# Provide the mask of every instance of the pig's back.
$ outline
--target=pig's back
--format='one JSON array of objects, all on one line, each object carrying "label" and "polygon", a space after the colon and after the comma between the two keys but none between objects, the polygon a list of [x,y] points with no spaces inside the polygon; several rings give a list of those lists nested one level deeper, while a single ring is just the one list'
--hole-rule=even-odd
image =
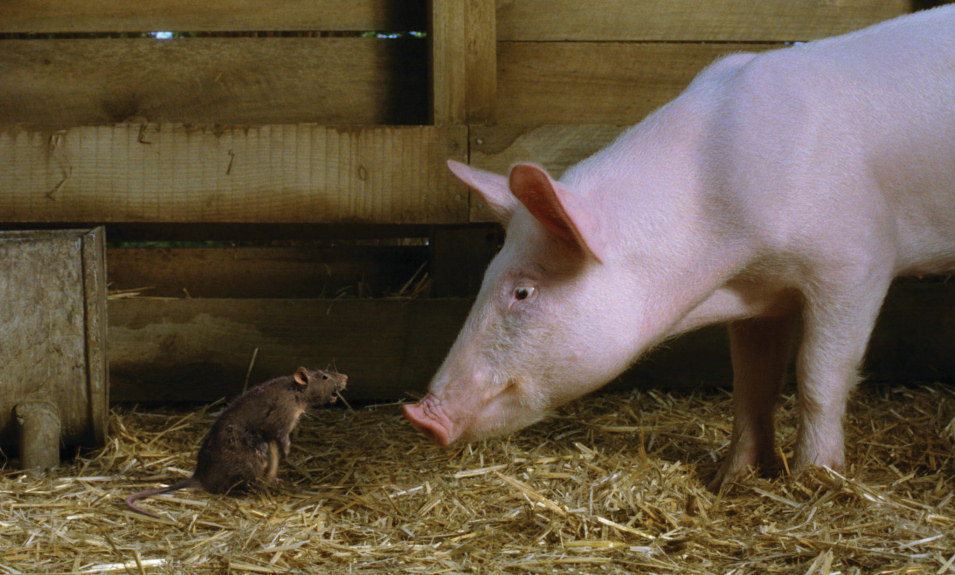
[{"label": "pig's back", "polygon": [[[726,77],[721,107],[714,111],[723,134],[718,154],[729,158],[726,180],[742,190],[732,191],[756,218],[771,219],[776,241],[785,242],[796,236],[819,238],[819,250],[835,249],[838,244],[857,241],[894,246],[897,273],[931,273],[955,269],[955,6],[947,6],[891,21],[854,33],[757,55]],[[765,214],[779,208],[774,217]]]},{"label": "pig's back", "polygon": [[955,270],[955,9],[955,5],[925,11],[839,38],[819,42],[817,48],[823,57],[830,57],[836,65],[846,66],[847,75],[858,86],[846,92],[847,109],[852,110],[852,101],[868,102],[869,113],[851,113],[856,143],[865,150],[865,166],[890,205],[897,223],[898,259],[896,266],[899,273],[931,273]]}]

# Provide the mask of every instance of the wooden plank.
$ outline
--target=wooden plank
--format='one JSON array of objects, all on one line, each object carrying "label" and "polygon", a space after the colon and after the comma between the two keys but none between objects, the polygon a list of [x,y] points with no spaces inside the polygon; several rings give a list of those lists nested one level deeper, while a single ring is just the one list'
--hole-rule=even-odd
[{"label": "wooden plank", "polygon": [[772,42],[803,41],[849,32],[908,12],[913,8],[911,0],[812,0],[795,2],[791,0],[764,0],[757,2],[734,0],[603,0],[584,2],[577,0],[497,0],[498,39],[504,41],[766,41]]},{"label": "wooden plank", "polygon": [[326,124],[425,124],[427,119],[426,41],[414,39],[398,40],[355,38],[196,38],[169,40],[112,38],[107,39],[34,40],[0,39],[0,122],[59,127],[109,124],[133,119],[160,122],[211,124],[321,123]]},{"label": "wooden plank", "polygon": [[239,298],[292,298],[379,297],[398,294],[401,289],[428,260],[428,248],[424,246],[337,246],[333,248],[306,247],[112,248],[107,252],[110,287],[113,291],[136,290],[144,296],[159,297]]},{"label": "wooden plank", "polygon": [[497,45],[495,7],[495,0],[468,0],[466,8],[466,79],[467,121],[471,123],[489,123],[493,121],[497,84]]},{"label": "wooden plank", "polygon": [[85,352],[88,388],[86,405],[91,423],[88,438],[90,444],[100,446],[106,443],[109,412],[107,290],[107,270],[105,229],[100,226],[82,234],[83,285],[86,329],[85,338],[86,348]]},{"label": "wooden plank", "polygon": [[467,314],[470,302],[463,299],[437,300],[373,300],[363,299],[317,300],[130,299],[109,301],[112,397],[117,401],[206,401],[225,396],[234,396],[241,388],[254,349],[259,348],[251,378],[253,383],[290,372],[300,365],[323,367],[331,365],[350,376],[347,397],[359,400],[401,397],[406,391],[421,392],[443,358]]},{"label": "wooden plank", "polygon": [[431,16],[430,40],[431,50],[432,122],[436,125],[445,125],[463,123],[466,116],[466,30],[466,8],[464,2],[457,1],[451,2],[439,0],[432,0],[430,4]]},{"label": "wooden plank", "polygon": [[400,0],[350,0],[346,2],[316,2],[312,0],[275,0],[265,4],[260,0],[221,0],[211,3],[188,0],[152,0],[148,2],[133,0],[4,0],[0,5],[0,33],[145,32],[161,30],[198,32],[202,31],[335,30],[359,31],[424,30],[425,7],[423,2]]},{"label": "wooden plank", "polygon": [[[413,246],[422,244],[422,238],[427,238],[431,230],[430,225],[370,224],[349,223],[317,225],[308,223],[289,224],[268,223],[117,223],[107,225],[108,236],[114,245],[127,244],[142,244],[146,242],[234,242],[238,245],[249,246],[305,246],[314,240],[326,246],[356,245],[377,246]],[[5,227],[34,228],[56,224],[15,224],[3,223]]]},{"label": "wooden plank", "polygon": [[546,124],[574,123],[579,124],[635,124],[649,113],[677,96],[701,70],[720,56],[735,52],[765,50],[774,46],[763,44],[715,44],[580,42],[498,42],[498,85],[495,118],[499,124],[531,126]]},{"label": "wooden plank", "polygon": [[[519,162],[530,161],[543,166],[552,174],[559,177],[565,169],[608,145],[624,130],[627,126],[603,125],[547,125],[534,128],[524,128],[517,126],[471,126],[469,131],[470,147],[470,163],[476,167],[506,175],[511,165]],[[482,222],[495,221],[477,194],[472,192],[470,218],[472,222]]]},{"label": "wooden plank", "polygon": [[[472,302],[466,298],[413,300],[256,300],[148,299],[110,300],[109,306],[112,397],[114,401],[208,401],[238,393],[254,349],[259,348],[251,380],[259,381],[289,372],[299,365],[323,367],[332,364],[350,376],[348,397],[356,401],[397,399],[406,393],[421,394],[458,333]],[[951,284],[900,282],[893,287],[876,329],[865,372],[871,381],[955,381],[955,288]],[[607,389],[633,386],[671,388],[729,386],[731,378],[727,340],[723,326],[710,326],[657,348]]]},{"label": "wooden plank", "polygon": [[226,222],[271,223],[466,223],[468,206],[464,188],[454,181],[444,163],[448,157],[464,160],[466,127],[333,127],[309,125],[271,125],[249,128],[122,124],[113,126],[81,127],[58,131],[8,127],[0,130],[0,187],[0,222],[174,222],[203,223]]}]

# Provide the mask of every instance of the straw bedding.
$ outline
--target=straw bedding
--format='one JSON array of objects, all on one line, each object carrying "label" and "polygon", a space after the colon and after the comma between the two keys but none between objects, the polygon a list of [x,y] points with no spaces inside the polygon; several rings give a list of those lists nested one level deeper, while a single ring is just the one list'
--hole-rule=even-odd
[{"label": "straw bedding", "polygon": [[[728,443],[732,407],[726,392],[631,391],[592,396],[566,406],[553,418],[507,438],[442,449],[430,445],[402,420],[396,405],[319,409],[303,421],[289,457],[280,470],[283,482],[251,496],[230,497],[185,490],[139,502],[163,518],[158,521],[126,511],[122,498],[136,491],[181,478],[191,473],[195,447],[220,405],[197,411],[117,407],[110,418],[110,443],[98,451],[83,454],[44,478],[6,468],[0,479],[0,573],[319,573],[323,572],[490,573],[955,573],[955,387],[937,384],[911,387],[863,386],[852,399],[847,420],[849,468],[840,473],[820,469],[797,479],[751,477],[718,495],[704,489]],[[783,455],[791,457],[795,399],[784,397],[779,424]]]}]

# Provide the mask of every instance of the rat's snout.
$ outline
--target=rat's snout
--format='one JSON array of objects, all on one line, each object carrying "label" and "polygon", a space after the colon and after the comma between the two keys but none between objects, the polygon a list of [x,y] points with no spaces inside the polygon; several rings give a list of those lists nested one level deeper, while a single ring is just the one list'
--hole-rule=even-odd
[{"label": "rat's snout", "polygon": [[317,370],[311,373],[309,390],[310,400],[314,405],[318,405],[336,402],[341,391],[347,387],[348,376],[344,374],[331,371]]},{"label": "rat's snout", "polygon": [[332,403],[336,402],[340,393],[346,388],[348,377],[346,374],[333,373],[331,376],[333,380],[333,384],[330,391],[330,397],[329,401]]},{"label": "rat's snout", "polygon": [[345,389],[347,384],[348,376],[344,374],[330,371],[321,372],[322,376],[321,378],[325,387],[331,390],[331,393],[336,393]]}]

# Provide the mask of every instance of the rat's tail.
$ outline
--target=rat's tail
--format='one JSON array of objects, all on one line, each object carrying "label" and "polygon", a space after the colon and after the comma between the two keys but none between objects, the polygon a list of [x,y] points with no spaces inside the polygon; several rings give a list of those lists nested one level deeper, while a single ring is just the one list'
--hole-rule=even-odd
[{"label": "rat's tail", "polygon": [[158,516],[150,512],[144,510],[134,505],[135,501],[156,495],[167,493],[195,485],[196,481],[194,477],[189,477],[166,487],[151,489],[139,492],[129,496],[125,501],[128,508],[133,511],[144,515],[158,519]]}]

